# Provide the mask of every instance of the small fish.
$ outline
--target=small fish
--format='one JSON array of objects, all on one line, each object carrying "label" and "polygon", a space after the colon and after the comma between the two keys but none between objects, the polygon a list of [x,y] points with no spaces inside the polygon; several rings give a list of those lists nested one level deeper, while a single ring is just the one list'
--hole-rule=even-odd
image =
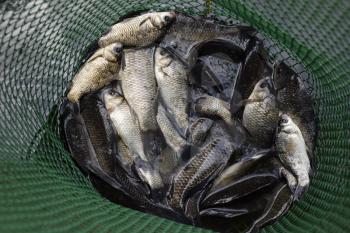
[{"label": "small fish", "polygon": [[116,148],[116,137],[110,121],[109,120],[107,111],[104,105],[95,95],[87,96],[82,98],[80,102],[80,113],[84,121],[85,125],[87,131],[97,159],[100,166],[109,176],[114,177],[115,175],[115,166],[116,160],[115,156]]},{"label": "small fish", "polygon": [[143,160],[148,160],[145,154],[144,149],[143,143],[141,135],[141,131],[137,120],[124,98],[116,93],[110,88],[105,90],[104,97],[104,101],[110,118],[117,133],[125,143],[129,149]]},{"label": "small fish", "polygon": [[292,194],[289,189],[288,185],[282,183],[282,184],[277,185],[277,187],[276,187],[273,195],[270,202],[268,204],[264,213],[261,217],[257,219],[252,227],[248,232],[250,233],[254,232],[258,232],[258,228],[259,229],[267,224],[272,222],[274,221],[284,214],[285,214],[289,207],[291,206],[292,202]]},{"label": "small fish", "polygon": [[196,100],[195,109],[196,112],[207,115],[220,117],[230,128],[233,128],[236,124],[234,120],[231,116],[228,103],[220,99],[208,95],[204,95],[206,96],[201,97]]},{"label": "small fish", "polygon": [[122,21],[118,23],[111,27],[110,31],[105,35],[100,38],[98,43],[100,47],[105,47],[112,43],[119,42],[126,46],[146,46],[153,43],[157,40],[163,35],[165,31],[167,26],[174,22],[176,18],[176,14],[173,12],[156,12],[152,13],[147,13],[133,18],[129,18]]},{"label": "small fish", "polygon": [[[294,194],[294,200],[299,200],[302,195],[306,192],[309,186],[310,180],[309,176],[311,172],[310,160],[308,156],[304,139],[301,132],[299,128],[287,114],[282,114],[279,122],[276,137],[276,149],[279,157],[282,163],[286,168],[285,170],[282,170],[282,174],[286,177],[288,184],[290,188]],[[295,177],[293,180],[293,176]]]},{"label": "small fish", "polygon": [[192,157],[188,163],[177,173],[173,180],[173,185],[170,193],[168,197],[168,204],[175,209],[184,209],[184,203],[188,195],[196,188],[201,186],[205,186],[205,183],[214,178],[221,172],[229,159],[233,151],[233,147],[229,141],[225,139],[221,138],[216,138],[207,144],[202,150]]},{"label": "small fish", "polygon": [[243,125],[255,141],[258,144],[265,147],[269,145],[272,141],[275,130],[277,125],[278,119],[279,111],[277,107],[276,98],[273,92],[273,86],[270,78],[264,78],[257,83],[254,88],[247,101],[243,114]]},{"label": "small fish", "polygon": [[221,188],[212,189],[204,199],[202,204],[207,207],[220,204],[224,204],[248,195],[252,193],[262,189],[270,185],[278,180],[279,176],[275,174],[271,173],[263,173],[261,174],[255,174],[243,176],[243,177],[236,180],[232,180],[231,183]]},{"label": "small fish", "polygon": [[285,113],[287,113],[298,126],[302,133],[308,150],[308,155],[312,161],[313,156],[312,152],[314,151],[316,132],[317,132],[315,120],[316,116],[313,107],[313,102],[311,98],[310,94],[307,93],[306,89],[299,80],[299,76],[289,67],[283,62],[278,62],[274,64],[273,71],[273,79],[275,86],[277,90],[277,98],[280,109]]},{"label": "small fish", "polygon": [[207,118],[199,118],[191,125],[190,130],[191,143],[198,146],[205,140],[211,127],[212,127],[214,122],[211,119]]},{"label": "small fish", "polygon": [[180,156],[187,145],[186,139],[182,138],[181,136],[178,132],[173,125],[173,124],[168,117],[166,111],[163,106],[159,103],[157,116],[156,116],[158,124],[161,130],[168,145]]},{"label": "small fish", "polygon": [[242,160],[230,166],[223,171],[218,178],[214,180],[211,190],[212,191],[222,188],[228,185],[233,181],[241,177],[242,176],[247,175],[256,164],[263,162],[263,161],[267,155],[268,151],[269,150],[263,150],[258,152],[249,158],[245,159]]},{"label": "small fish", "polygon": [[155,47],[150,48],[134,49],[129,49],[124,51],[124,55],[122,61],[122,67],[119,73],[123,92],[126,100],[137,116],[140,126],[142,132],[155,130],[158,128],[156,120],[157,92],[157,85],[154,70],[154,53]]},{"label": "small fish", "polygon": [[117,79],[117,75],[119,68],[119,64],[123,47],[121,43],[114,43],[106,47],[97,50],[87,61],[83,66],[80,71],[76,74],[72,82],[72,86],[70,90],[67,95],[68,100],[75,103],[84,95],[95,91],[107,85],[114,80]]},{"label": "small fish", "polygon": [[181,134],[184,138],[188,127],[188,102],[189,94],[187,77],[187,73],[186,69],[182,63],[175,58],[164,49],[158,47],[155,52],[155,73],[159,89],[159,93],[163,103],[166,108],[173,116]]}]

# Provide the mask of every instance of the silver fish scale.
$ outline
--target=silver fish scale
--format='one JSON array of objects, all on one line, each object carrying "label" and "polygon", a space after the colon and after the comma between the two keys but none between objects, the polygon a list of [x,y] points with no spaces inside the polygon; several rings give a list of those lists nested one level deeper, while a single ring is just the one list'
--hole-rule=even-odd
[{"label": "silver fish scale", "polygon": [[[173,188],[172,193],[169,198],[169,204],[173,207],[177,209],[182,208],[184,195],[189,191],[188,188],[192,188],[195,184],[195,181],[199,181],[198,177],[193,179],[193,178],[200,169],[204,169],[209,168],[211,163],[221,161],[222,165],[224,162],[224,158],[227,153],[222,153],[227,150],[227,145],[224,145],[228,142],[218,138],[217,138],[205,146],[203,150],[202,150],[191,159],[185,166],[175,177],[173,183]],[[217,165],[213,167],[218,167]]]},{"label": "silver fish scale", "polygon": [[185,130],[188,126],[188,92],[187,73],[182,63],[175,59],[172,59],[170,65],[164,67],[157,63],[158,58],[156,54],[155,60],[156,64],[156,77],[159,88],[160,95],[164,103],[167,108],[173,115],[177,124],[178,124],[181,129]]},{"label": "silver fish scale", "polygon": [[256,102],[248,104],[245,108],[243,116],[243,124],[251,135],[256,139],[260,141],[264,144],[271,142],[278,120],[278,116],[279,112],[275,105],[273,97],[267,97],[264,101],[260,102]]},{"label": "silver fish scale", "polygon": [[137,121],[126,102],[125,101],[119,105],[110,113],[110,117],[115,127],[117,132],[130,150],[138,154],[142,159],[147,160],[145,155],[142,141],[141,134]]},{"label": "silver fish scale", "polygon": [[127,19],[111,27],[111,30],[104,36],[100,38],[99,43],[100,46],[103,47],[114,42],[119,42],[126,46],[144,46],[148,44],[152,43],[162,34],[163,30],[157,28],[151,25],[150,21],[146,22],[148,24],[146,32],[140,29],[140,23],[150,16],[150,14],[144,14],[142,15],[131,19]]},{"label": "silver fish scale", "polygon": [[157,86],[153,67],[154,67],[153,61],[154,47],[148,48],[133,50],[126,50],[124,54],[125,63],[123,68],[120,73],[121,82],[124,95],[131,108],[135,111],[142,131],[154,130],[157,129],[156,115],[157,93]]}]

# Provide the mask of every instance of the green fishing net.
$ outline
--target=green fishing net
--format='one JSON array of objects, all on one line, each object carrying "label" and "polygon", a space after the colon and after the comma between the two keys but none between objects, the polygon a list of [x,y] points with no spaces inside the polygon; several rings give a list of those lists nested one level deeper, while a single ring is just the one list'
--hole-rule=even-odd
[{"label": "green fishing net", "polygon": [[205,230],[185,225],[122,207],[101,197],[74,163],[59,137],[57,115],[58,107],[70,82],[84,61],[91,46],[119,17],[134,11],[171,9],[197,15],[213,15],[253,26],[266,38],[265,43],[271,59],[284,60],[297,71],[302,64],[307,70],[299,72],[309,85],[310,92],[315,100],[315,108],[319,130],[315,149],[317,169],[308,192],[288,213],[277,222],[264,228],[262,232],[350,232],[350,36],[350,2],[346,0],[290,0],[286,1],[238,0],[196,1],[170,0],[149,1],[143,0],[77,0],[73,1],[59,0],[1,0],[0,5],[0,228],[0,233],[25,232],[100,232],[205,232]]}]

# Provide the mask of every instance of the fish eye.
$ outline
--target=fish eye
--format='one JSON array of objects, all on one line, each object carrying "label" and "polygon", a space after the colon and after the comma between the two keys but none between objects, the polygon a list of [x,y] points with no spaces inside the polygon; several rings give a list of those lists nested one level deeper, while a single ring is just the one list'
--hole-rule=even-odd
[{"label": "fish eye", "polygon": [[171,47],[175,49],[179,46],[178,45],[177,42],[173,41],[171,41],[170,44]]},{"label": "fish eye", "polygon": [[167,15],[165,16],[164,17],[164,21],[166,22],[170,22],[171,20],[171,18]]},{"label": "fish eye", "polygon": [[117,54],[121,52],[122,50],[122,46],[114,46],[113,48],[113,52]]},{"label": "fish eye", "polygon": [[161,50],[160,53],[160,55],[164,56],[166,53],[164,50]]},{"label": "fish eye", "polygon": [[288,118],[284,117],[282,117],[281,122],[285,124],[288,123]]},{"label": "fish eye", "polygon": [[262,88],[268,87],[267,86],[267,84],[268,83],[264,82],[259,86]]},{"label": "fish eye", "polygon": [[115,96],[116,94],[117,93],[113,90],[110,90],[109,93],[110,95]]}]

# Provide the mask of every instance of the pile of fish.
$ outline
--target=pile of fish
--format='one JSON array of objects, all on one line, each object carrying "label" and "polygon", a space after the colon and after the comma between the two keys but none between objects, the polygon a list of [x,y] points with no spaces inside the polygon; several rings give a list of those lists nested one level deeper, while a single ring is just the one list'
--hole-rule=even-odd
[{"label": "pile of fish", "polygon": [[308,189],[313,170],[313,153],[316,128],[312,100],[299,76],[283,62],[270,63],[262,39],[258,38],[256,31],[248,26],[220,24],[215,21],[173,12],[152,12],[125,19],[114,25],[98,42],[99,47],[88,59],[74,78],[66,100],[61,104],[60,115],[62,135],[69,150],[80,168],[88,175],[98,191],[104,196],[125,206],[175,220],[180,222],[224,232],[254,232],[284,214],[295,201],[299,200]]}]

